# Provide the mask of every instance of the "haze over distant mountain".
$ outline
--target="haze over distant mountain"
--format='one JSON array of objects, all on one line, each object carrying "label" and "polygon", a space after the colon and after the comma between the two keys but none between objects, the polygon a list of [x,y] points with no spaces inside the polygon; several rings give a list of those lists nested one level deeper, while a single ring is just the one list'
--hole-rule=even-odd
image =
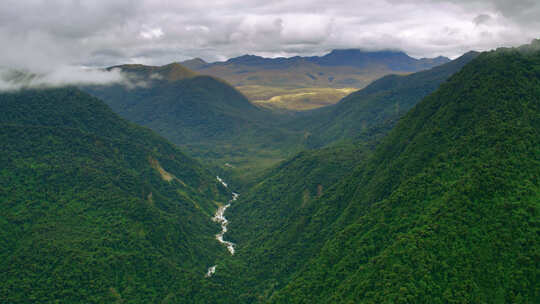
[{"label": "haze over distant mountain", "polygon": [[180,64],[189,69],[194,70],[201,68],[209,64],[201,58],[195,58],[193,59],[192,59],[181,62],[182,63]]},{"label": "haze over distant mountain", "polygon": [[207,63],[200,59],[194,59],[180,63],[201,73],[223,78],[235,86],[258,85],[297,87],[363,87],[370,81],[389,73],[407,73],[427,69],[448,62],[448,58],[444,57],[415,59],[400,51],[384,51],[370,52],[357,49],[349,49],[347,50],[335,50],[323,56],[278,58],[268,58],[252,55],[248,55],[232,58],[224,62]]},{"label": "haze over distant mountain", "polygon": [[[222,62],[207,63],[200,59],[194,59],[180,63],[200,73],[214,76],[224,79],[236,87],[252,101],[264,106],[291,109],[309,109],[336,102],[347,94],[335,89],[352,88],[363,88],[372,81],[385,75],[393,73],[401,74],[420,71],[448,62],[448,58],[444,57],[415,59],[400,51],[365,51],[357,49],[347,49],[345,50],[335,50],[323,56],[279,58],[268,58],[252,55],[245,55]],[[309,102],[313,102],[313,106],[309,106]]]},{"label": "haze over distant mountain", "polygon": [[[199,69],[208,68],[209,65],[220,65],[233,64],[249,66],[258,66],[270,69],[276,69],[289,67],[304,62],[313,63],[322,66],[345,66],[362,68],[366,68],[372,66],[384,66],[393,71],[409,72],[428,68],[448,62],[448,58],[440,56],[435,58],[428,58],[416,59],[409,56],[405,53],[401,51],[392,51],[388,50],[382,51],[365,51],[358,49],[336,49],[323,56],[302,57],[298,56],[286,58],[282,57],[274,58],[268,58],[252,55],[245,55],[230,59],[222,63],[218,62],[200,66]],[[195,61],[188,61],[188,62],[203,64],[199,59]]]}]

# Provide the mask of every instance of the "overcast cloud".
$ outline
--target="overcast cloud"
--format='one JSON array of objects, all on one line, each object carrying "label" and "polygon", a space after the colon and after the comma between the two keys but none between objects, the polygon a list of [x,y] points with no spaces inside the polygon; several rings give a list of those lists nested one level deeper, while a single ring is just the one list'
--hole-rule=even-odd
[{"label": "overcast cloud", "polygon": [[197,57],[210,61],[222,60],[247,53],[268,56],[320,55],[334,48],[400,49],[415,57],[431,57],[440,55],[455,57],[469,50],[485,50],[503,46],[518,46],[540,36],[540,0],[388,0],[384,1],[344,0],[264,0],[217,0],[213,1],[131,0],[3,0],[0,12],[0,66],[46,73],[60,70],[69,71],[78,66],[101,67],[125,63],[162,64]]}]

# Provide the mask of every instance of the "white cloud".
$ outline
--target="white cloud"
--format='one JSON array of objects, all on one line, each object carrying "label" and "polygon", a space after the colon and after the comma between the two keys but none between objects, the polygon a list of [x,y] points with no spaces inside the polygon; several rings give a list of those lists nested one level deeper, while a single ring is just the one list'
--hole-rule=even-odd
[{"label": "white cloud", "polygon": [[472,49],[484,50],[502,46],[515,46],[540,36],[540,3],[535,0],[392,0],[377,1],[365,0],[312,0],[248,1],[232,0],[198,1],[128,0],[4,0],[0,16],[0,39],[3,45],[0,51],[0,66],[49,73],[61,66],[107,66],[125,63],[162,64],[197,57],[212,61],[248,53],[270,56],[285,56],[322,54],[334,48],[401,49],[416,57],[430,57],[441,55],[454,57]]},{"label": "white cloud", "polygon": [[52,70],[42,74],[34,74],[30,72],[22,72],[4,68],[0,69],[0,91],[4,91],[17,90],[23,88],[34,88],[57,87],[68,85],[103,85],[117,83],[123,83],[129,86],[131,84],[119,69],[105,70],[90,68],[67,66],[59,66]]},{"label": "white cloud", "polygon": [[155,39],[157,39],[163,36],[164,34],[161,28],[157,27],[158,28],[152,28],[145,26],[142,27],[144,28],[139,34],[139,36],[144,39],[150,40]]}]

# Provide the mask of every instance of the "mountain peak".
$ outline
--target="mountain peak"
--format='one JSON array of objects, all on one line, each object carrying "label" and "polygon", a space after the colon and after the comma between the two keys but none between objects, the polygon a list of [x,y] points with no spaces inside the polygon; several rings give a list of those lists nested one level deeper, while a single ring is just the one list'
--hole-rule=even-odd
[{"label": "mountain peak", "polygon": [[162,66],[149,66],[138,64],[129,64],[114,66],[107,69],[118,68],[127,73],[134,74],[139,77],[146,79],[164,79],[170,82],[174,82],[180,80],[192,78],[198,75],[198,74],[185,67],[179,63],[175,62]]},{"label": "mountain peak", "polygon": [[370,51],[358,48],[350,48],[346,49],[334,49],[329,53],[324,56],[337,55],[351,55],[368,54],[381,56],[390,55],[397,55],[395,54],[404,55],[408,56],[405,52],[398,50],[394,50],[388,49],[376,51]]},{"label": "mountain peak", "polygon": [[364,67],[380,65],[385,66],[395,71],[416,71],[433,67],[450,61],[448,58],[440,56],[436,58],[428,58],[416,59],[411,57],[403,51],[397,50],[392,50],[368,51],[360,49],[334,49],[329,53],[321,57],[313,57],[311,60],[321,65],[330,66],[345,66]]},{"label": "mountain peak", "polygon": [[170,82],[172,82],[183,79],[195,77],[197,74],[179,63],[175,62],[170,64],[162,66],[157,68],[156,72],[157,72],[167,80]]},{"label": "mountain peak", "polygon": [[266,63],[272,60],[272,59],[259,56],[255,55],[248,54],[233,58],[232,58],[226,61],[226,63],[240,64],[245,65],[258,65]]},{"label": "mountain peak", "polygon": [[180,64],[185,67],[189,69],[196,69],[201,68],[207,65],[209,63],[200,58],[196,57],[196,58],[191,59],[181,62]]}]

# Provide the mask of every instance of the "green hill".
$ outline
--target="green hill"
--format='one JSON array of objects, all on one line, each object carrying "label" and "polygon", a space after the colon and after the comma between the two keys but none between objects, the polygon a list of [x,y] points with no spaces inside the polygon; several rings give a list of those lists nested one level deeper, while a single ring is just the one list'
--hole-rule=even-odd
[{"label": "green hill", "polygon": [[[177,63],[161,67],[134,65],[119,66],[135,86],[123,85],[88,87],[84,89],[103,100],[119,115],[137,124],[149,127],[172,142],[180,146],[192,155],[221,167],[227,162],[241,171],[255,167],[267,167],[283,159],[291,153],[297,152],[301,137],[300,132],[291,132],[281,127],[281,123],[285,118],[253,105],[240,93],[224,81],[208,76],[198,76]],[[182,75],[173,78],[167,75]]]},{"label": "green hill", "polygon": [[375,81],[365,88],[347,96],[335,105],[319,109],[307,114],[291,123],[289,128],[301,130],[311,135],[307,139],[306,144],[311,147],[319,147],[343,140],[354,138],[359,139],[372,136],[375,128],[389,130],[394,124],[397,119],[408,111],[425,97],[434,91],[452,75],[477,56],[476,52],[470,52],[452,61],[425,71],[419,72],[404,76],[396,75],[388,75]]},{"label": "green hill", "polygon": [[[510,49],[481,54],[410,111],[371,154],[365,154],[367,158],[348,161],[350,165],[361,162],[352,170],[340,165],[329,166],[330,158],[324,150],[306,159],[323,159],[321,167],[299,156],[262,180],[230,208],[230,238],[238,244],[237,256],[228,260],[217,280],[235,286],[224,295],[223,304],[234,298],[247,302],[294,303],[536,303],[540,301],[539,271],[537,266],[540,256],[540,184],[538,178],[540,168],[540,52]],[[317,190],[326,175],[330,185]]]},{"label": "green hill", "polygon": [[[405,76],[392,75],[381,78],[364,89],[349,95],[336,105],[297,115],[279,114],[255,106],[231,86],[221,80],[208,76],[200,76],[176,63],[160,67],[133,65],[118,66],[129,78],[133,86],[120,85],[85,88],[90,93],[104,100],[115,112],[135,123],[149,127],[198,158],[210,163],[226,176],[233,176],[245,181],[261,171],[274,165],[306,147],[320,147],[341,141],[365,139],[386,134],[395,121],[425,96],[432,92],[446,79],[475,57],[476,53],[471,52],[453,61],[431,69]],[[285,64],[276,59],[266,65]],[[182,75],[175,78],[169,75]]]},{"label": "green hill", "polygon": [[210,220],[218,205],[230,199],[227,191],[217,183],[214,176],[197,162],[181,153],[176,147],[147,129],[136,126],[118,117],[101,101],[75,89],[25,90],[0,94],[0,140],[2,144],[0,165],[0,303],[119,303],[180,302],[193,303],[192,294],[199,291],[206,269],[227,252],[213,237],[220,227]]}]

